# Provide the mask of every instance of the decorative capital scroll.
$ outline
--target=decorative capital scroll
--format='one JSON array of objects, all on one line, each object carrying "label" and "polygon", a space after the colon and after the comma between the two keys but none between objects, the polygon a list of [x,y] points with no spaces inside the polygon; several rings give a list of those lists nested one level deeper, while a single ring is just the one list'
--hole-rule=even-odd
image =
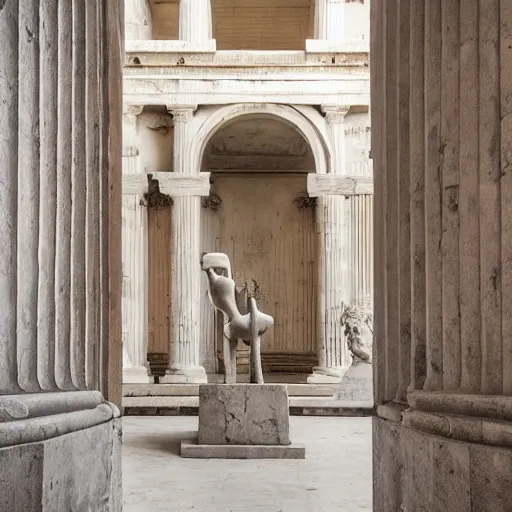
[{"label": "decorative capital scroll", "polygon": [[343,123],[346,116],[350,108],[349,106],[343,105],[322,105],[321,107],[322,111],[325,115],[326,121],[330,123]]},{"label": "decorative capital scroll", "polygon": [[201,198],[201,204],[203,208],[208,209],[215,211],[219,210],[220,206],[222,202],[221,198],[218,195],[214,194],[210,194],[209,196]]},{"label": "decorative capital scroll", "polygon": [[185,105],[181,106],[175,105],[167,105],[167,109],[169,113],[173,116],[174,124],[178,123],[183,122],[183,123],[188,122],[193,118],[194,113],[197,108],[197,105]]},{"label": "decorative capital scroll", "polygon": [[142,113],[144,106],[138,105],[124,105],[124,110],[123,112],[125,116],[131,116],[136,117],[140,115]]},{"label": "decorative capital scroll", "polygon": [[171,207],[173,203],[171,196],[164,194],[160,191],[159,184],[158,180],[154,179],[152,174],[147,174],[148,184],[148,192],[144,194],[144,199],[142,205],[149,208],[158,209],[163,209]]},{"label": "decorative capital scroll", "polygon": [[307,192],[303,192],[303,193],[294,199],[293,204],[299,209],[316,208],[317,204],[317,198],[315,197],[310,197]]}]

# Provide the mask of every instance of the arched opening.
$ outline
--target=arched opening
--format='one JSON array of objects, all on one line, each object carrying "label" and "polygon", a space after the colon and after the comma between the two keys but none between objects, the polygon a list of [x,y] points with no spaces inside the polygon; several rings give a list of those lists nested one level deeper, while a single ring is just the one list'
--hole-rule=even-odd
[{"label": "arched opening", "polygon": [[[231,258],[236,284],[256,294],[261,309],[275,317],[275,327],[263,337],[262,353],[263,369],[270,379],[281,377],[287,380],[304,382],[318,362],[316,346],[316,330],[317,308],[316,300],[318,254],[315,231],[315,203],[307,195],[307,173],[316,171],[315,157],[308,141],[291,122],[265,112],[252,112],[236,117],[216,127],[205,141],[200,170],[212,172],[211,196],[203,200],[202,217],[202,250],[224,252]],[[214,326],[214,315],[203,283],[202,327],[204,343],[203,362],[208,371],[223,372],[222,340]],[[238,357],[238,371],[246,375],[248,368],[248,349],[240,343]]]}]

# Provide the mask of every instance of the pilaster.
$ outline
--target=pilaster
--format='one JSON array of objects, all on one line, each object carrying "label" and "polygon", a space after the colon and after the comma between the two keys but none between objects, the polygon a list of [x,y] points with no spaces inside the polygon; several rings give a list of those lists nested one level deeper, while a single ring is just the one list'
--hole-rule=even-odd
[{"label": "pilaster", "polygon": [[[181,196],[173,198],[171,229],[171,281],[170,334],[169,364],[165,376],[160,379],[160,383],[203,383],[207,381],[205,369],[200,364],[200,315],[201,293],[200,289],[201,277],[200,259],[201,255],[200,241],[201,225],[200,219],[201,201],[199,196]],[[193,175],[199,174],[199,169],[194,168],[188,152],[194,132],[192,123],[196,106],[172,106],[168,108],[174,119],[174,173]]]},{"label": "pilaster", "polygon": [[212,39],[212,19],[211,0],[180,0],[179,11],[179,36],[180,40],[192,42],[199,42],[203,43]]},{"label": "pilaster", "polygon": [[331,42],[343,42],[344,34],[344,18],[345,0],[316,0],[315,9],[315,39],[323,40]]},{"label": "pilaster", "polygon": [[[320,199],[318,206],[321,210],[323,229],[323,301],[323,316],[325,320],[323,339],[318,348],[319,365],[308,379],[309,383],[339,382],[351,363],[351,357],[348,350],[341,320],[343,305],[350,303],[350,279],[349,264],[350,258],[348,242],[350,235],[350,204],[345,196],[327,195]],[[321,107],[325,114],[326,126],[332,150],[331,159],[332,164],[331,173],[338,175],[346,175],[345,122],[345,117],[349,109],[347,106],[336,105]]]},{"label": "pilaster", "polygon": [[[148,246],[147,211],[141,194],[131,195],[124,194],[122,201],[122,214],[123,244],[122,248],[123,266],[123,297],[122,301],[123,317],[123,383],[149,383],[152,379],[148,374],[147,352],[148,342],[148,289],[147,285],[148,273]],[[139,164],[139,152],[137,146],[137,119],[143,110],[143,106],[131,105],[125,107],[123,119],[123,175],[137,174],[141,172]]]}]

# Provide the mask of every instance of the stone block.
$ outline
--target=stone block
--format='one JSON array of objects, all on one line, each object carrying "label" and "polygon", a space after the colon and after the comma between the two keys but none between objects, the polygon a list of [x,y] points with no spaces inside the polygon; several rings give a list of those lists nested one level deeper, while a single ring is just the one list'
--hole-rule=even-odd
[{"label": "stone block", "polygon": [[285,385],[275,384],[256,385],[252,384],[238,384],[228,385],[209,384],[199,386],[199,445],[290,445],[289,428],[289,413],[287,389]]},{"label": "stone block", "polygon": [[355,362],[350,367],[341,380],[338,396],[338,400],[355,401],[373,401],[373,370],[371,364],[363,362]]},{"label": "stone block", "polygon": [[199,445],[196,440],[182,441],[180,456],[186,458],[221,459],[305,459],[305,447],[299,444],[279,445],[212,445]]}]

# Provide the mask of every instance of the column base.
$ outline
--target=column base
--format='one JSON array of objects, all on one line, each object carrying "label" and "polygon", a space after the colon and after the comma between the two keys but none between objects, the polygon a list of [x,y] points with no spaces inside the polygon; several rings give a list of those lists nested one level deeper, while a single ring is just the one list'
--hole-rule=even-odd
[{"label": "column base", "polygon": [[168,369],[165,375],[159,379],[159,384],[202,384],[207,383],[207,375],[203,366],[199,366],[197,367],[187,367],[176,369]]},{"label": "column base", "polygon": [[307,384],[334,384],[341,383],[343,377],[347,371],[348,367],[337,368],[313,367],[313,373],[307,377]]},{"label": "column base", "polygon": [[136,367],[124,367],[122,374],[122,380],[123,384],[143,384],[154,383],[154,378],[148,374],[148,369],[143,366],[138,366]]}]

